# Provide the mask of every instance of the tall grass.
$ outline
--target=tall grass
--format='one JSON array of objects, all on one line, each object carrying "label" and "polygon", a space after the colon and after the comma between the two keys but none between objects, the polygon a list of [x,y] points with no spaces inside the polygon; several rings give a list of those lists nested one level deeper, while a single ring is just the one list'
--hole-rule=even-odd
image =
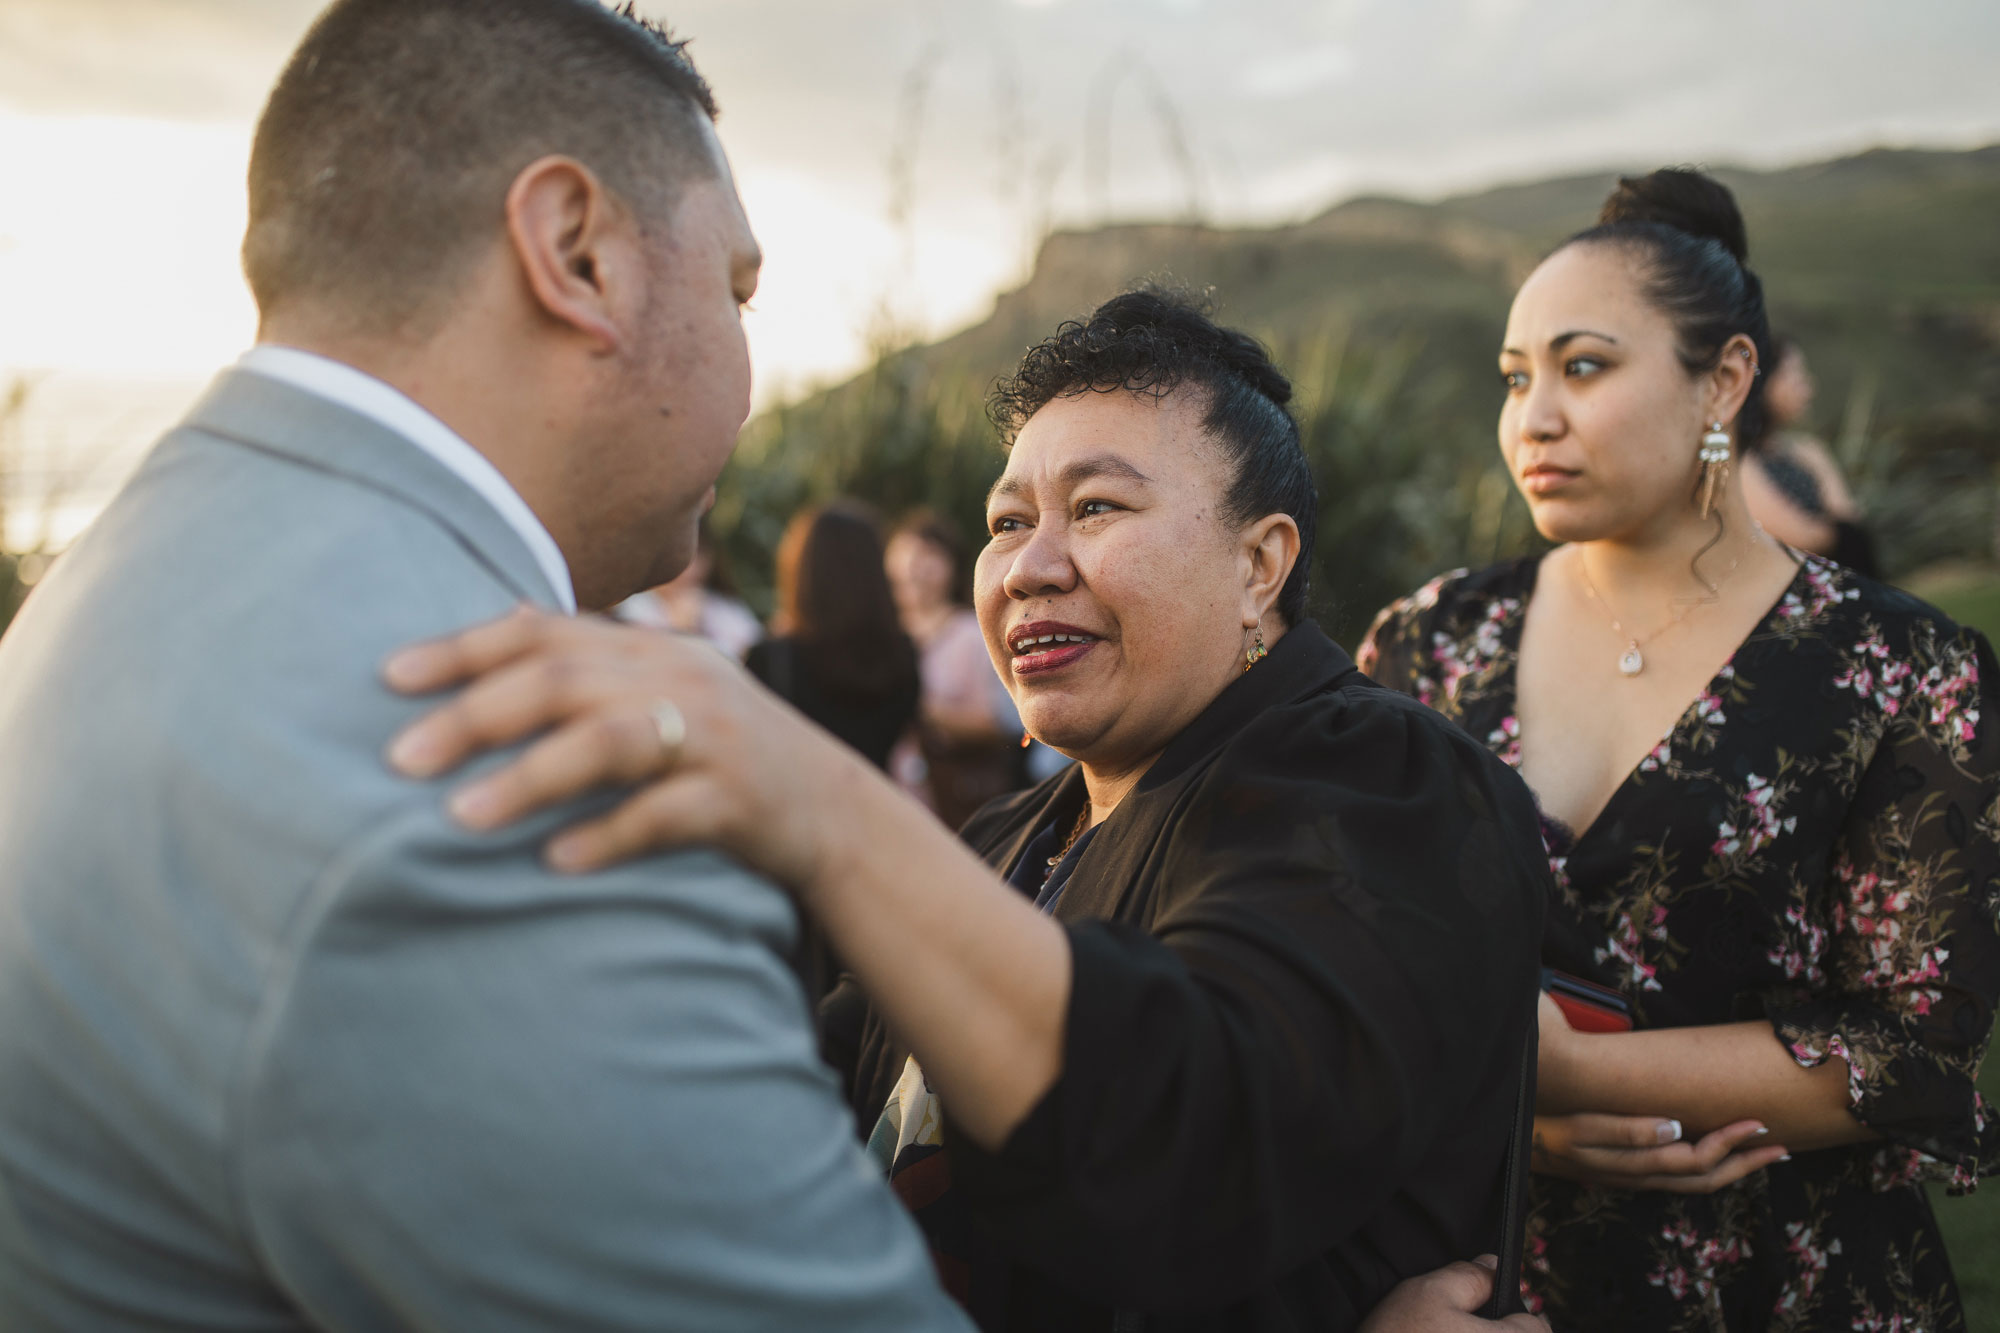
[{"label": "tall grass", "polygon": [[[1500,459],[1494,433],[1499,400],[1460,346],[1433,346],[1421,332],[1356,337],[1346,323],[1330,322],[1313,336],[1271,339],[1274,356],[1295,382],[1293,406],[1320,491],[1319,536],[1312,564],[1313,612],[1336,637],[1353,644],[1382,605],[1447,569],[1479,565],[1535,549],[1540,541]],[[851,383],[753,420],[721,484],[715,527],[753,603],[768,597],[769,556],[788,517],[801,505],[839,495],[858,496],[891,516],[921,504],[960,524],[970,545],[983,543],[983,496],[1005,463],[983,401],[998,366],[982,369],[907,350],[887,355]],[[1893,580],[1944,561],[1991,563],[2000,522],[1995,471],[2000,449],[1989,423],[1976,414],[1909,413],[1877,419],[1865,388],[1852,394],[1831,430],[1876,538],[1885,576]]]},{"label": "tall grass", "polygon": [[[1413,338],[1367,347],[1334,325],[1315,337],[1277,348],[1279,359],[1296,377],[1294,406],[1320,489],[1319,535],[1312,574],[1314,612],[1339,636],[1357,638],[1378,606],[1445,569],[1523,551],[1535,540],[1523,506],[1499,462],[1490,421],[1468,421],[1456,401],[1415,370],[1423,345]],[[934,368],[912,352],[886,357],[852,383],[802,403],[773,410],[751,424],[721,484],[713,523],[751,600],[768,597],[769,555],[787,519],[799,506],[840,494],[862,498],[891,516],[918,505],[934,508],[961,526],[970,545],[983,544],[983,496],[1006,462],[983,406],[991,378],[956,367]]]}]

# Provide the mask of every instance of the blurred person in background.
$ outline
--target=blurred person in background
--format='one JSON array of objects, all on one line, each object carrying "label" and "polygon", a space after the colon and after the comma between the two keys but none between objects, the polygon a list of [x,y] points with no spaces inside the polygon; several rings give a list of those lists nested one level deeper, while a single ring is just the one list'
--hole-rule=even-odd
[{"label": "blurred person in background", "polygon": [[1593,226],[1556,249],[1518,291],[1501,351],[1500,450],[1552,552],[1438,579],[1382,612],[1357,657],[1376,679],[1432,705],[1517,767],[1537,794],[1556,885],[1543,962],[1615,991],[1635,1031],[1575,1032],[1545,999],[1526,1277],[1556,1330],[1964,1329],[1960,1298],[1923,1181],[1969,1184],[2000,1166],[2000,1120],[1974,1090],[2000,994],[2000,780],[1994,655],[1984,638],[1915,599],[1814,556],[1797,557],[1751,520],[1735,442],[1762,436],[1769,328],[1740,213],[1725,187],[1690,170],[1622,180]]},{"label": "blurred person in background", "polygon": [[1826,445],[1807,428],[1816,387],[1802,347],[1793,339],[1780,336],[1773,339],[1776,364],[1768,370],[1764,387],[1768,427],[1763,439],[1752,442],[1749,455],[1753,465],[1744,469],[1743,488],[1751,517],[1777,538],[1795,548],[1821,555],[1871,578],[1878,574],[1873,543],[1843,472]]},{"label": "blurred person in background", "polygon": [[631,624],[702,638],[740,661],[765,633],[755,614],[737,596],[725,562],[715,544],[707,516],[702,517],[694,556],[687,569],[673,580],[625,599],[613,610],[616,617]]},{"label": "blurred person in background", "polygon": [[[792,886],[867,994],[855,1030],[827,1034],[872,1153],[927,1230],[944,1279],[987,1330],[1195,1333],[1343,1333],[1384,1302],[1369,1328],[1464,1329],[1494,1281],[1475,1265],[1410,1277],[1499,1246],[1526,1162],[1527,1126],[1516,1121],[1549,873],[1528,791],[1509,768],[1434,712],[1370,682],[1304,613],[1318,498],[1282,374],[1254,341],[1167,294],[1121,295],[1030,350],[994,402],[1012,449],[989,502],[975,598],[982,632],[1030,728],[1077,762],[1036,789],[990,803],[956,838],[856,757],[687,644],[605,624],[520,615],[417,650],[417,689],[483,676],[415,729],[447,760],[555,725],[514,764],[475,780],[489,827],[610,775],[656,778],[616,810],[559,835],[549,855],[579,872],[690,838],[718,842]],[[663,697],[687,716],[685,746],[663,761],[645,720]]]},{"label": "blurred person in background", "polygon": [[922,701],[917,730],[899,749],[891,769],[905,786],[928,801],[948,827],[956,828],[989,799],[1027,785],[1020,719],[987,650],[976,616],[965,601],[970,571],[962,538],[939,514],[918,510],[899,523],[887,544],[886,567],[902,623],[921,654]]},{"label": "blurred person in background", "polygon": [[788,525],[777,550],[775,635],[751,648],[746,663],[757,678],[801,712],[866,757],[875,767],[887,769],[890,751],[918,715],[919,680],[916,650],[899,623],[883,567],[883,548],[875,522],[865,510],[849,502],[835,502],[798,513]]}]

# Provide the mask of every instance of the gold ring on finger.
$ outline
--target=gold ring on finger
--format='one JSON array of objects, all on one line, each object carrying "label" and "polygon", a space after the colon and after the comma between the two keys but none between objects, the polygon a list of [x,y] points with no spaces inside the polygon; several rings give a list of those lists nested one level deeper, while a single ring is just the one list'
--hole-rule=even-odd
[{"label": "gold ring on finger", "polygon": [[651,705],[649,715],[655,727],[661,750],[661,767],[670,767],[677,761],[687,737],[686,719],[680,709],[671,700],[661,699]]}]

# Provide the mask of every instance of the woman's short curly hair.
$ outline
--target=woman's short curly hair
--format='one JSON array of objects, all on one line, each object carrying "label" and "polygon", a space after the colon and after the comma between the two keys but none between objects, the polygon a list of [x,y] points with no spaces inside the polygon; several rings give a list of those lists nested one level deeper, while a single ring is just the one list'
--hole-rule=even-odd
[{"label": "woman's short curly hair", "polygon": [[1203,304],[1180,291],[1148,287],[1113,296],[1083,321],[1065,321],[1050,337],[1028,349],[1014,375],[998,382],[988,398],[989,413],[1009,446],[1028,419],[1052,400],[1089,393],[1126,392],[1158,399],[1176,391],[1198,396],[1205,406],[1203,426],[1220,445],[1233,474],[1217,511],[1224,522],[1238,527],[1277,512],[1290,516],[1298,527],[1302,548],[1276,604],[1288,626],[1304,618],[1318,510],[1317,489],[1301,444],[1299,427],[1287,408],[1292,385],[1255,338],[1214,323]]}]

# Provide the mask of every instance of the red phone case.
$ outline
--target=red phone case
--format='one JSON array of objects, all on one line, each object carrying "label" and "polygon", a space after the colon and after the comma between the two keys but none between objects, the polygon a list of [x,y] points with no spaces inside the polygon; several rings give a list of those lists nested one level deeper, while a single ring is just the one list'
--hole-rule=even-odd
[{"label": "red phone case", "polygon": [[1550,995],[1572,1029],[1590,1033],[1615,1033],[1632,1031],[1634,1026],[1627,1001],[1616,992],[1554,969],[1544,969],[1543,989]]}]

